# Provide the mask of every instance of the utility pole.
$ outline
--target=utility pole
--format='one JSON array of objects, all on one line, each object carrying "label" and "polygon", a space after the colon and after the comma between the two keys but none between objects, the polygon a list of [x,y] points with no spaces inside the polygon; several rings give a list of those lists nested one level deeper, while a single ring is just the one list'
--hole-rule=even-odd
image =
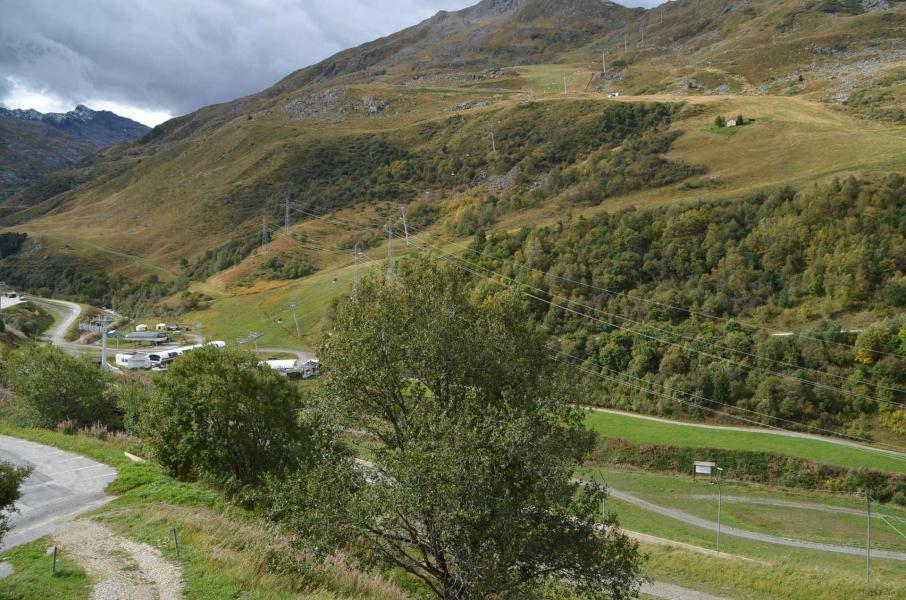
[{"label": "utility pole", "polygon": [[627,34],[625,35],[624,36],[624,53],[628,52],[628,34]]},{"label": "utility pole", "polygon": [[400,208],[402,221],[403,223],[406,247],[410,247],[410,242],[408,232],[407,222],[406,221],[405,206],[401,205]]},{"label": "utility pole", "polygon": [[492,129],[491,134],[492,148],[492,152],[497,153],[495,132]]},{"label": "utility pole", "polygon": [[297,337],[301,337],[301,332],[299,324],[296,313],[296,308],[297,304],[294,302],[292,302],[288,304],[291,309],[294,322],[295,326],[296,332]]},{"label": "utility pole", "polygon": [[602,71],[604,76],[606,76],[606,71],[607,73],[606,67],[607,63],[606,62],[606,51],[602,51]]},{"label": "utility pole", "polygon": [[717,555],[720,556],[720,545],[721,523],[722,496],[721,485],[721,477],[723,469],[717,466],[717,476],[718,498],[717,528]]},{"label": "utility pole", "polygon": [[262,239],[261,243],[262,249],[266,249],[268,238],[266,215],[262,215]]},{"label": "utility pole", "polygon": [[563,80],[563,93],[566,94],[567,92],[567,81],[566,76],[564,73]]},{"label": "utility pole", "polygon": [[870,566],[871,556],[870,552],[871,544],[871,498],[867,489],[865,489],[867,513],[867,530],[866,553],[866,582],[870,584],[871,570]]}]

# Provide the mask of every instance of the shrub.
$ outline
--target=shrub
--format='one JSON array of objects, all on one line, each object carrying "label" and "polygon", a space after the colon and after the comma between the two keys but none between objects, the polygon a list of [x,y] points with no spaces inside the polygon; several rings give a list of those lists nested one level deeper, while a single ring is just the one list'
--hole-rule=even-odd
[{"label": "shrub", "polygon": [[99,421],[113,427],[119,426],[120,418],[113,399],[107,390],[105,378],[98,364],[75,358],[58,348],[46,345],[31,344],[12,354],[3,369],[4,377],[8,385],[17,394],[13,404],[14,411],[20,423],[26,426],[52,428],[63,421],[71,420],[79,424],[91,424]]},{"label": "shrub", "polygon": [[719,128],[722,128],[726,126],[726,120],[723,116],[719,115],[715,118],[714,123],[714,125]]},{"label": "shrub", "polygon": [[299,394],[292,384],[266,367],[260,367],[254,354],[231,349],[203,348],[183,357],[172,366],[166,378],[156,381],[149,399],[141,411],[141,433],[152,454],[172,476],[185,479],[207,478],[232,493],[255,486],[266,473],[298,466],[310,445],[313,429],[301,423],[298,414],[302,404]]}]

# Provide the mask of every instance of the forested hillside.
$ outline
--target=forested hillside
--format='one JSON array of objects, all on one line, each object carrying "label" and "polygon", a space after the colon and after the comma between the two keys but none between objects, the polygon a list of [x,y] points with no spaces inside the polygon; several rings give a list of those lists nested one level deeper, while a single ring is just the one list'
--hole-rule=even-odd
[{"label": "forested hillside", "polygon": [[713,417],[709,409],[728,410],[768,424],[784,419],[826,429],[842,429],[861,436],[875,423],[900,432],[906,431],[906,413],[895,409],[906,401],[906,313],[906,180],[901,175],[861,179],[850,178],[800,191],[783,189],[738,200],[656,210],[634,210],[561,221],[553,226],[476,237],[466,258],[521,285],[523,290],[541,300],[529,300],[537,320],[556,341],[559,354],[585,362],[585,367],[615,380],[594,382],[594,398],[606,405],[655,413]]}]

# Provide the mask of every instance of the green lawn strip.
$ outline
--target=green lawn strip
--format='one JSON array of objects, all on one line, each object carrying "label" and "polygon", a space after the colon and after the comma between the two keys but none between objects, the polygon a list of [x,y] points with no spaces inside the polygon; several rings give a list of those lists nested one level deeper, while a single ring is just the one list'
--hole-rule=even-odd
[{"label": "green lawn strip", "polygon": [[[856,597],[844,594],[858,591],[864,581],[865,563],[864,557],[822,552],[770,544],[724,535],[721,539],[721,551],[729,554],[748,558],[774,566],[784,566],[777,571],[789,578],[778,589],[784,586],[804,585],[805,580],[814,582],[835,581],[834,586],[844,585],[841,596],[825,596],[813,590],[795,598]],[[714,550],[716,545],[716,533],[656,514],[615,499],[609,499],[608,510],[617,514],[622,528]],[[726,570],[714,568],[717,558],[690,552],[695,559],[690,565],[678,565],[662,564],[656,556],[646,564],[646,572],[655,579],[699,589],[705,582],[721,582]],[[906,587],[906,573],[902,562],[872,559],[873,584],[868,590]],[[758,590],[760,585],[757,581],[746,584],[744,589]],[[741,561],[746,569],[754,569],[760,565],[747,561]],[[888,596],[878,594],[870,597],[899,598],[905,596]],[[804,581],[793,582],[799,573]],[[765,572],[773,572],[771,567]],[[773,597],[787,598],[782,595]]]},{"label": "green lawn strip", "polygon": [[650,556],[644,571],[652,579],[735,600],[848,600],[881,598],[899,600],[906,598],[906,590],[899,584],[877,579],[876,583],[866,584],[863,576],[842,574],[824,566],[813,566],[783,559],[767,564],[756,563],[736,559],[709,557],[687,550],[642,543],[642,550]]},{"label": "green lawn strip", "polygon": [[85,572],[74,562],[69,560],[64,554],[60,554],[57,559],[56,574],[52,574],[53,554],[47,552],[47,548],[53,544],[48,538],[43,538],[6,551],[0,554],[0,560],[9,560],[14,570],[13,574],[0,581],[0,600],[20,600],[36,598],[43,600],[70,600],[89,599],[92,588],[91,581]]},{"label": "green lawn strip", "polygon": [[591,411],[587,413],[585,422],[590,429],[603,436],[621,438],[633,444],[663,444],[686,447],[706,447],[733,450],[744,450],[786,454],[828,465],[835,465],[854,469],[867,468],[894,473],[902,473],[906,468],[906,460],[877,453],[871,450],[840,445],[821,440],[781,436],[768,433],[712,429],[681,423],[665,423],[627,415]]},{"label": "green lawn strip", "polygon": [[[763,505],[724,501],[721,521],[727,525],[758,532],[811,541],[859,547],[864,543],[866,532],[866,516],[862,514],[846,514],[792,507]],[[631,470],[582,467],[577,471],[581,477],[591,480],[603,478],[614,488],[661,506],[678,509],[699,517],[716,521],[717,507],[717,487],[706,479],[694,480],[682,477]],[[865,511],[865,500],[848,495],[796,490],[787,491],[754,484],[723,482],[722,489],[723,497],[738,496],[760,499],[788,501]],[[874,515],[872,537],[874,547],[906,552],[906,541]],[[906,521],[906,511],[892,506],[887,510]]]}]

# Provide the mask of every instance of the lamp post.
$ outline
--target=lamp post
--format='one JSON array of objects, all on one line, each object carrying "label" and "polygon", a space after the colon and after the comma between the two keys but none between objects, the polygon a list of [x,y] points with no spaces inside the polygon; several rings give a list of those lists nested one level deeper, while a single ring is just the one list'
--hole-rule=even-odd
[{"label": "lamp post", "polygon": [[717,478],[718,500],[717,525],[717,555],[720,556],[720,545],[721,523],[722,498],[721,483],[721,477],[723,469],[717,466]]}]

